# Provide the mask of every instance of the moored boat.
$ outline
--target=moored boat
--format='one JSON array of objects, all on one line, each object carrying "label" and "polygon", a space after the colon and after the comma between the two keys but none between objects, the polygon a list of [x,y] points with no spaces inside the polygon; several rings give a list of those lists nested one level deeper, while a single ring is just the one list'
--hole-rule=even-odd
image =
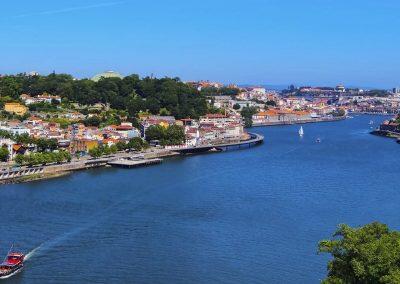
[{"label": "moored boat", "polygon": [[10,277],[16,274],[22,270],[23,269],[24,261],[24,254],[17,252],[13,252],[10,250],[5,259],[0,265],[0,279],[5,279]]},{"label": "moored boat", "polygon": [[302,137],[304,136],[304,131],[302,125],[299,131],[299,136]]}]

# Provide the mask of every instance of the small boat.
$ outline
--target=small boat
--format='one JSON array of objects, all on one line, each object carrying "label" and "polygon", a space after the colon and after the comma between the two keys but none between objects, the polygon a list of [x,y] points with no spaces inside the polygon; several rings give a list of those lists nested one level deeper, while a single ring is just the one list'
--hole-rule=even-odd
[{"label": "small boat", "polygon": [[302,137],[304,136],[304,131],[302,125],[299,131],[299,136]]},{"label": "small boat", "polygon": [[10,277],[16,274],[22,270],[24,265],[24,254],[17,252],[12,252],[12,246],[11,248],[7,255],[5,259],[0,265],[0,279],[5,279]]},{"label": "small boat", "polygon": [[317,138],[316,141],[316,143],[321,143],[321,139],[319,138]]},{"label": "small boat", "polygon": [[370,120],[369,124],[372,125],[374,124],[374,121],[372,120]]}]

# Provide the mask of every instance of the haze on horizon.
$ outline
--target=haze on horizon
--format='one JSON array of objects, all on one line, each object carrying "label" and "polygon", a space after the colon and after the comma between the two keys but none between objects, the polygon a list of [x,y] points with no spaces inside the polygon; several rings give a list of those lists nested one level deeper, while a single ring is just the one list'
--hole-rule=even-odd
[{"label": "haze on horizon", "polygon": [[400,38],[399,34],[400,18],[398,14],[400,4],[398,0],[377,1],[373,0],[324,0],[277,0],[219,1],[169,0],[165,1],[111,0],[28,1],[24,0],[17,2],[7,2],[0,4],[1,49],[0,74],[10,74],[35,70],[46,75],[54,70],[58,73],[69,73],[77,77],[88,77],[107,70],[115,70],[125,75],[135,73],[143,76],[153,74],[158,77],[177,76],[185,80],[196,80],[207,79],[226,83],[275,85],[293,83],[307,85],[335,85],[339,83],[354,86],[367,86],[389,88],[400,85]]}]

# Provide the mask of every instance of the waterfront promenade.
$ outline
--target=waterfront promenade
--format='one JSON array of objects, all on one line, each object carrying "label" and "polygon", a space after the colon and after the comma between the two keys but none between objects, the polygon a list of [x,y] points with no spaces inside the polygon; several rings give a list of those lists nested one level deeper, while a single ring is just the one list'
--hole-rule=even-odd
[{"label": "waterfront promenade", "polygon": [[347,118],[345,117],[324,117],[322,118],[309,119],[299,120],[289,120],[275,121],[271,122],[253,123],[253,127],[272,126],[290,125],[299,124],[317,123],[322,122],[332,122],[344,120]]},{"label": "waterfront promenade", "polygon": [[26,166],[20,167],[12,167],[4,168],[0,172],[0,184],[35,180],[61,176],[73,172],[93,168],[112,166],[120,166],[128,168],[142,166],[158,164],[159,159],[170,157],[182,154],[192,154],[225,150],[243,147],[249,147],[263,143],[264,136],[253,133],[249,133],[251,139],[239,141],[232,141],[210,145],[204,145],[196,147],[183,147],[166,149],[154,147],[141,152],[121,152],[95,159],[87,156],[78,159],[74,158],[71,162],[67,163],[55,164],[30,167]]}]

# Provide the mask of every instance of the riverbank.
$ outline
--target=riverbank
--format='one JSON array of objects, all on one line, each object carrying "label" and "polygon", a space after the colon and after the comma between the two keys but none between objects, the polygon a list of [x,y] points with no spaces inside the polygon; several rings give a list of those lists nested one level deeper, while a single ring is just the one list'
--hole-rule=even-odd
[{"label": "riverbank", "polygon": [[394,116],[398,114],[396,113],[387,113],[371,112],[349,112],[349,114],[360,115],[366,115],[383,116]]},{"label": "riverbank", "polygon": [[393,131],[379,130],[374,130],[370,132],[370,134],[387,138],[398,139],[400,139],[400,133],[392,132]]},{"label": "riverbank", "polygon": [[134,164],[137,166],[155,165],[154,160],[161,160],[165,158],[186,154],[194,154],[208,152],[217,152],[234,147],[240,147],[244,145],[253,146],[262,143],[264,139],[262,135],[250,133],[250,139],[246,140],[219,144],[194,147],[165,149],[153,148],[140,152],[121,152],[111,155],[95,159],[86,157],[79,159],[75,159],[68,163],[48,165],[33,167],[25,167],[3,169],[0,173],[0,185],[5,184],[27,182],[36,180],[49,179],[65,175],[76,171],[80,171],[92,168],[97,168],[115,166],[122,163],[122,161],[126,161],[130,164]]},{"label": "riverbank", "polygon": [[281,121],[269,122],[257,123],[253,123],[253,127],[272,126],[290,125],[301,124],[305,124],[323,122],[334,122],[344,120],[347,118],[345,117],[329,117],[324,118],[320,118],[303,120],[299,120]]}]

